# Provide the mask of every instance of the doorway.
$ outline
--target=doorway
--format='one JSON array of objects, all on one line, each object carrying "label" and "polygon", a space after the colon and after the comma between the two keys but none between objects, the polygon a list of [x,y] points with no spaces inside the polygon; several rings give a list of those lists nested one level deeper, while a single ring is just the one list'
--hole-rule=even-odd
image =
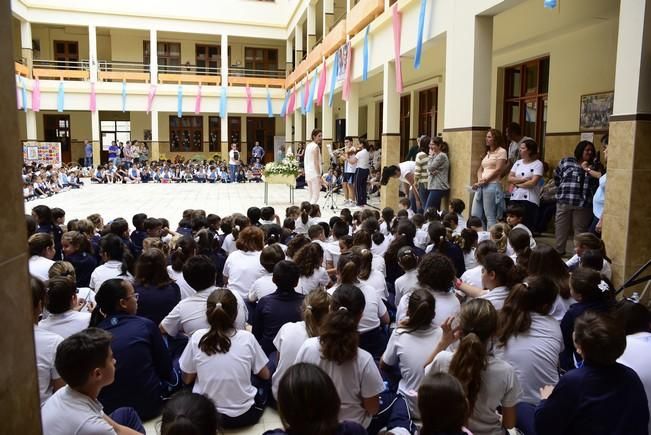
[{"label": "doorway", "polygon": [[46,142],[61,142],[61,152],[62,162],[67,163],[71,161],[71,151],[70,128],[70,115],[58,115],[44,115],[44,138]]},{"label": "doorway", "polygon": [[274,160],[274,147],[275,125],[275,119],[266,117],[247,117],[247,131],[247,145],[248,155],[251,156],[251,151],[255,145],[256,140],[264,148],[265,152],[264,159],[263,158],[265,164]]}]

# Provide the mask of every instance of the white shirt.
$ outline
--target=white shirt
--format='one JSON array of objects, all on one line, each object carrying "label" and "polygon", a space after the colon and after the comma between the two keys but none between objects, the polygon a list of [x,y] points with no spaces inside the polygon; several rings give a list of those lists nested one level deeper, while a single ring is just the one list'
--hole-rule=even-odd
[{"label": "white shirt", "polygon": [[41,409],[41,418],[44,435],[116,435],[115,431],[103,417],[104,415],[102,404],[97,400],[76,391],[66,385],[58,391],[44,403]]},{"label": "white shirt", "polygon": [[566,299],[564,299],[558,294],[555,301],[553,306],[549,314],[551,316],[559,322],[561,321],[571,305],[577,302],[574,298],[570,297]]},{"label": "white shirt", "polygon": [[231,233],[227,235],[226,236],[222,244],[222,249],[229,255],[237,250],[236,246],[236,242],[232,233]]},{"label": "white shirt", "polygon": [[229,351],[225,353],[206,354],[199,347],[199,341],[210,330],[206,329],[199,329],[193,334],[179,360],[180,367],[183,372],[197,375],[193,389],[193,393],[202,394],[210,398],[214,401],[219,412],[231,417],[237,417],[248,411],[254,403],[254,399],[257,393],[257,388],[251,384],[251,375],[259,373],[269,361],[255,338],[250,332],[243,330],[234,331]]},{"label": "white shirt", "polygon": [[[528,227],[521,223],[520,223],[516,225],[510,230],[512,231],[516,229],[521,229],[525,231],[529,234],[530,240],[530,249],[534,249],[537,245],[532,233],[529,229]],[[510,241],[507,240],[507,251],[510,250],[512,251],[513,249],[510,244]]]},{"label": "white shirt", "polygon": [[479,297],[487,300],[492,303],[496,310],[501,310],[503,306],[505,301],[509,294],[509,289],[504,286],[499,286],[501,287],[496,287],[492,289],[487,293],[486,293]]},{"label": "white shirt", "polygon": [[243,299],[248,298],[249,290],[257,279],[263,275],[266,271],[260,263],[260,251],[252,251],[246,252],[238,250],[228,256],[225,263],[223,271],[224,279],[228,278],[228,288],[239,294]]},{"label": "white shirt", "polygon": [[[647,397],[647,402],[651,413],[651,364],[649,364],[649,357],[651,354],[651,333],[647,332],[641,332],[627,336],[627,344],[623,355],[618,360],[618,362],[629,367],[634,370],[640,379],[644,387]],[[649,433],[651,433],[651,420],[649,423]]]},{"label": "white shirt", "polygon": [[276,370],[272,377],[272,391],[274,398],[277,398],[279,383],[287,369],[293,365],[299,350],[304,342],[309,338],[304,321],[292,323],[287,323],[281,327],[274,339],[273,343],[278,352],[278,361]]},{"label": "white shirt", "polygon": [[[602,268],[600,272],[603,276],[612,281],[612,268],[609,262],[604,258]],[[579,266],[581,259],[576,253],[573,257],[566,261],[566,265],[571,269]]]},{"label": "white shirt", "polygon": [[468,253],[463,253],[466,271],[475,267],[478,266],[478,263],[475,256],[476,248],[471,248],[470,252]]},{"label": "white shirt", "polygon": [[406,399],[414,418],[420,418],[417,402],[418,397],[417,392],[425,373],[424,368],[426,362],[442,336],[442,330],[438,327],[431,327],[427,329],[410,332],[402,328],[395,329],[390,337],[385,351],[382,357],[382,361],[391,366],[400,366],[401,379],[398,386],[398,390]]},{"label": "white shirt", "polygon": [[49,314],[49,316],[39,322],[38,326],[43,329],[49,331],[58,335],[65,339],[66,338],[89,327],[89,324],[91,315],[87,312],[80,312],[73,310],[69,310],[60,314]]},{"label": "white shirt", "polygon": [[[431,292],[435,299],[435,316],[432,323],[435,326],[441,326],[448,317],[455,316],[460,310],[460,303],[455,294],[452,290],[450,292],[444,293],[437,291],[431,291]],[[402,297],[396,313],[396,322],[397,324],[403,319],[407,317],[409,298],[407,297]]]},{"label": "white shirt", "polygon": [[556,385],[559,379],[558,370],[559,354],[564,348],[562,334],[559,323],[551,315],[544,316],[537,313],[531,313],[531,325],[529,330],[510,337],[505,347],[496,347],[496,355],[510,364],[514,368],[523,392],[521,401],[536,405],[540,402],[540,396],[539,389],[547,385]]},{"label": "white shirt", "polygon": [[[210,328],[206,315],[207,304],[207,300],[210,294],[217,288],[213,286],[198,292],[194,295],[181,300],[163,320],[160,325],[170,336],[177,336],[180,332],[184,332],[188,336],[200,329]],[[238,304],[238,313],[235,322],[235,328],[244,330],[247,316],[247,309],[241,296],[237,293],[233,292]]]},{"label": "white shirt", "polygon": [[371,251],[374,255],[375,256],[384,256],[393,238],[391,235],[385,235],[384,239],[382,243],[378,245],[373,242],[372,244]]},{"label": "white shirt", "polygon": [[394,284],[395,292],[395,305],[398,306],[402,298],[411,294],[415,288],[419,288],[419,284],[417,276],[418,274],[418,270],[419,269],[415,268],[406,272],[401,276],[397,278]]},{"label": "white shirt", "polygon": [[231,149],[229,152],[229,165],[239,165],[240,163],[239,159],[236,159],[235,156],[236,154],[234,153],[238,153],[239,155],[239,151]]},{"label": "white shirt", "polygon": [[171,265],[167,265],[167,270],[169,277],[176,282],[180,289],[181,299],[184,299],[194,295],[196,295],[196,291],[188,284],[183,275],[182,271],[178,272],[173,269]]},{"label": "white shirt", "polygon": [[399,163],[399,167],[401,172],[399,179],[402,182],[407,182],[406,175],[415,171],[416,163],[415,161],[407,161]]},{"label": "white shirt", "polygon": [[372,262],[371,266],[372,270],[381,273],[384,278],[386,278],[386,263],[383,257],[383,256],[373,253],[372,248],[371,251],[373,254]]},{"label": "white shirt", "polygon": [[424,250],[427,246],[429,242],[429,236],[428,232],[422,229],[417,229],[416,234],[414,240],[414,245],[419,248]]},{"label": "white shirt", "polygon": [[388,290],[384,276],[379,272],[375,270],[371,270],[369,277],[365,280],[359,279],[360,283],[366,285],[375,290],[375,291],[381,299],[386,301],[389,295]]},{"label": "white shirt", "polygon": [[472,269],[468,269],[462,274],[461,279],[464,283],[468,284],[481,289],[483,287],[481,275],[482,271],[482,265],[478,265]]},{"label": "white shirt", "polygon": [[362,405],[364,399],[372,398],[384,391],[385,385],[377,367],[371,355],[363,349],[358,349],[357,357],[340,365],[332,361],[323,359],[321,355],[321,347],[317,336],[306,340],[299,350],[295,362],[305,362],[315,364],[324,370],[332,380],[339,395],[341,402],[339,414],[339,421],[352,421],[368,427],[373,417],[368,415]]},{"label": "white shirt", "polygon": [[368,150],[362,148],[359,152],[356,153],[356,158],[357,160],[356,165],[357,169],[370,169],[370,155],[368,151]]},{"label": "white shirt", "polygon": [[36,361],[39,389],[40,401],[41,405],[53,394],[52,381],[61,377],[58,373],[55,367],[55,359],[57,347],[63,340],[64,338],[52,332],[48,331],[34,324],[34,334]]},{"label": "white shirt", "polygon": [[253,284],[249,292],[248,297],[249,302],[255,302],[259,300],[263,297],[273,293],[277,290],[277,286],[273,282],[273,273],[270,273],[265,270],[265,274],[256,280]]},{"label": "white shirt", "polygon": [[[387,313],[387,309],[385,305],[376,290],[362,283],[358,282],[355,286],[361,290],[365,299],[365,305],[361,320],[359,321],[358,330],[361,333],[372,331],[380,326],[380,318]],[[334,293],[339,286],[338,284],[327,290],[330,295],[334,294]]]},{"label": "white shirt", "polygon": [[336,269],[341,253],[338,240],[333,240],[335,241],[326,242],[324,247],[324,259],[328,262],[332,262],[332,264]]},{"label": "white shirt", "polygon": [[[526,163],[521,159],[515,162],[510,172],[517,177],[530,180],[535,176],[543,176],[544,171],[543,164],[539,159],[529,163]],[[539,206],[540,198],[540,193],[541,189],[539,185],[535,186],[527,187],[521,187],[515,186],[511,194],[511,200],[526,200]]]},{"label": "white shirt", "polygon": [[296,292],[301,294],[306,295],[311,291],[319,287],[325,288],[330,281],[330,279],[324,267],[320,267],[314,270],[313,274],[309,276],[300,276],[298,283],[295,289]]},{"label": "white shirt", "polygon": [[54,261],[42,256],[35,255],[30,257],[28,262],[29,272],[32,276],[42,281],[48,281],[49,277],[48,273],[50,268],[54,263]]},{"label": "white shirt", "polygon": [[97,291],[105,281],[110,279],[117,278],[127,278],[128,275],[122,275],[122,262],[113,260],[110,260],[103,264],[99,266],[95,269],[91,275],[89,286],[93,290]]},{"label": "white shirt", "polygon": [[304,162],[305,176],[306,180],[310,180],[321,176],[321,167],[317,168],[318,162],[319,146],[315,142],[311,142],[306,145],[304,157]]}]

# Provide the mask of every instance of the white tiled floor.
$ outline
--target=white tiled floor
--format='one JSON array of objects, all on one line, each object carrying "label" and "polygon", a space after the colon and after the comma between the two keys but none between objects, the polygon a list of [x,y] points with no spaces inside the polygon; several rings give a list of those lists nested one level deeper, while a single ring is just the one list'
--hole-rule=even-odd
[{"label": "white tiled floor", "polygon": [[[264,207],[264,183],[220,184],[136,184],[126,185],[122,184],[102,185],[86,183],[81,189],[61,193],[48,198],[25,202],[26,214],[36,205],[44,204],[50,207],[59,207],[66,211],[66,221],[77,218],[83,218],[93,213],[100,213],[106,222],[118,217],[124,217],[131,225],[131,219],[134,214],[142,212],[158,218],[167,218],[170,222],[171,228],[175,228],[185,209],[204,209],[208,213],[215,213],[222,217],[237,212],[245,213],[249,206]],[[282,185],[269,185],[269,205],[273,206],[281,219],[285,217],[285,209],[289,205],[289,187]],[[329,217],[340,212],[324,206],[323,192],[320,202],[323,217]],[[307,199],[307,190],[295,190],[295,206]],[[338,206],[342,207],[343,195],[335,195]]]}]

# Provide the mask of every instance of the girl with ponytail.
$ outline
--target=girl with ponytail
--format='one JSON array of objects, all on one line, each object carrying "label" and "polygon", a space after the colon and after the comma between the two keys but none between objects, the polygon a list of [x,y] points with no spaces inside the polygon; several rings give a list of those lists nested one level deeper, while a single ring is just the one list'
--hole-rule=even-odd
[{"label": "girl with ponytail", "polygon": [[536,433],[526,426],[533,419],[524,417],[526,414],[533,416],[533,412],[540,399],[539,390],[546,385],[556,385],[559,379],[558,372],[559,355],[563,347],[563,339],[559,323],[549,314],[558,294],[558,288],[550,278],[539,276],[527,278],[524,282],[513,286],[498,317],[497,344],[496,353],[514,368],[523,391],[518,408],[518,417],[517,426],[526,433]]},{"label": "girl with ponytail", "polygon": [[361,284],[366,285],[374,289],[383,301],[387,301],[388,297],[388,290],[385,278],[383,274],[373,268],[373,264],[374,256],[369,248],[362,246],[353,246],[352,251],[353,254],[358,255],[361,261],[359,270],[358,279]]},{"label": "girl with ponytail", "polygon": [[459,277],[466,271],[464,256],[463,252],[459,246],[453,243],[448,240],[448,231],[441,222],[432,222],[428,227],[428,233],[431,244],[426,248],[425,252],[428,253],[432,252],[441,254],[447,256],[453,262],[456,276]]},{"label": "girl with ponytail", "polygon": [[378,412],[380,405],[379,395],[385,388],[382,378],[372,356],[363,349],[358,348],[359,342],[358,325],[365,309],[365,296],[358,287],[348,284],[341,284],[332,295],[330,310],[320,331],[321,335],[307,340],[298,351],[295,363],[305,362],[317,365],[330,375],[341,400],[341,406],[339,412],[339,421],[349,420],[358,423],[367,428],[371,425],[372,418]]},{"label": "girl with ponytail", "polygon": [[219,415],[212,400],[203,395],[189,392],[179,392],[172,397],[165,405],[162,412],[161,431],[161,435],[212,435],[221,434],[221,425]]},{"label": "girl with ponytail", "polygon": [[605,278],[612,281],[612,272],[611,261],[607,255],[604,242],[598,237],[591,233],[587,232],[585,233],[580,233],[574,237],[575,255],[566,262],[567,265],[570,271],[572,271],[580,266],[582,256],[585,251],[590,250],[596,250],[600,251],[603,257],[602,267],[600,271]]},{"label": "girl with ponytail", "polygon": [[337,266],[337,284],[327,291],[332,295],[340,287],[344,285],[351,285],[355,286],[361,290],[365,300],[365,304],[362,317],[359,323],[358,329],[360,336],[360,347],[372,354],[375,359],[379,360],[386,346],[387,338],[382,326],[390,321],[387,309],[378,292],[373,288],[359,281],[358,274],[362,265],[362,260],[360,255],[355,253],[348,253],[340,256]]},{"label": "girl with ponytail", "polygon": [[193,238],[189,236],[183,236],[174,243],[170,256],[171,264],[167,266],[167,271],[170,278],[176,282],[180,289],[181,299],[187,298],[196,294],[196,292],[186,281],[183,275],[183,266],[188,259],[196,255],[197,251],[197,244]]},{"label": "girl with ponytail", "polygon": [[[448,372],[460,381],[468,399],[470,411],[468,427],[474,434],[503,434],[505,429],[514,428],[516,419],[516,406],[521,395],[520,387],[515,371],[508,363],[494,356],[492,349],[492,341],[497,329],[498,316],[497,312],[491,303],[483,299],[474,299],[463,305],[457,319],[451,317],[442,325],[443,335],[431,356],[432,362],[426,369],[426,373]],[[453,352],[445,350],[458,339],[458,348]],[[497,412],[498,407],[502,407],[502,419]],[[454,320],[458,320],[458,326],[453,328]]]},{"label": "girl with ponytail", "polygon": [[381,368],[398,367],[401,377],[398,387],[398,392],[402,399],[406,401],[412,414],[415,418],[419,418],[416,393],[424,375],[424,367],[432,350],[440,340],[442,333],[441,328],[431,325],[435,315],[435,300],[432,294],[425,289],[417,288],[408,297],[409,302],[407,312],[408,317],[400,322],[398,327],[394,329],[380,363]]},{"label": "girl with ponytail", "polygon": [[111,346],[116,363],[115,381],[102,389],[98,397],[108,414],[119,408],[126,406],[134,408],[142,419],[148,420],[159,416],[163,404],[161,396],[165,391],[164,382],[177,383],[176,376],[172,368],[171,358],[157,325],[150,320],[136,315],[138,307],[138,295],[129,281],[124,279],[107,279],[101,286],[95,297],[97,305],[91,316],[90,327],[96,327],[110,332],[113,338]]},{"label": "girl with ponytail", "polygon": [[238,302],[236,297],[230,290],[221,288],[213,291],[207,299],[206,308],[206,315],[210,328],[197,330],[190,339],[179,361],[184,383],[189,384],[194,383],[193,392],[205,395],[214,401],[221,416],[224,428],[236,428],[254,425],[258,422],[264,411],[265,403],[259,399],[264,395],[258,394],[258,389],[250,383],[252,372],[264,381],[270,379],[270,373],[267,367],[268,360],[253,334],[245,330],[239,330],[234,327],[238,312]]}]

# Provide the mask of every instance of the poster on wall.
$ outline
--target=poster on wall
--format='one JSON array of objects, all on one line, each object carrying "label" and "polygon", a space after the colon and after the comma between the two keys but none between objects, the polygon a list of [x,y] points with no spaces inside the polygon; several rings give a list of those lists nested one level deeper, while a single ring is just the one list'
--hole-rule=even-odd
[{"label": "poster on wall", "polygon": [[346,66],[348,59],[348,44],[343,44],[338,50],[338,58],[337,81],[341,81],[344,80],[346,71]]},{"label": "poster on wall", "polygon": [[61,148],[61,142],[27,142],[23,142],[23,159],[25,164],[30,164],[34,163],[48,165],[56,165],[60,166],[62,161]]},{"label": "poster on wall", "polygon": [[613,111],[613,106],[614,92],[610,92],[598,93],[581,96],[580,109],[580,130],[601,131],[607,130],[609,126],[609,118]]}]

